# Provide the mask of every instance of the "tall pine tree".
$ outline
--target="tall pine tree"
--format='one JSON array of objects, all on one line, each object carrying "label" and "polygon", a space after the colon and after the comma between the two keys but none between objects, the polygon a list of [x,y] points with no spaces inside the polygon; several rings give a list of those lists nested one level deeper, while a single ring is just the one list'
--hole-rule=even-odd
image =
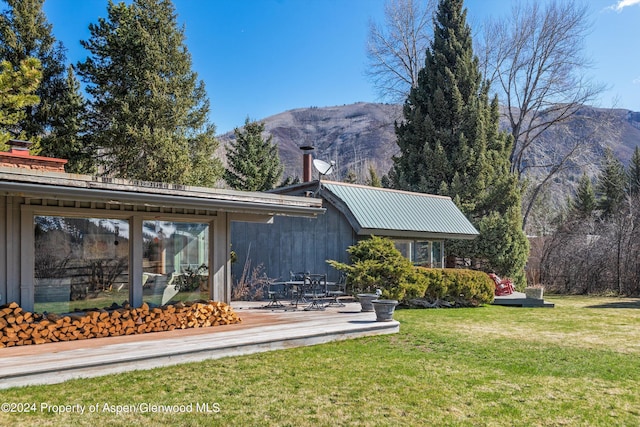
[{"label": "tall pine tree", "polygon": [[211,186],[221,177],[223,170],[220,160],[213,156],[218,143],[215,138],[215,126],[208,122],[209,104],[203,83],[191,69],[191,57],[185,45],[184,29],[178,26],[174,6],[170,0],[135,0],[128,5],[123,2],[116,4],[110,0],[107,7],[107,18],[99,18],[98,23],[89,25],[91,38],[80,43],[91,53],[89,57],[78,65],[78,73],[87,84],[87,91],[90,95],[91,129],[91,142],[102,155],[100,163],[106,175],[125,178],[195,185]]},{"label": "tall pine tree", "polygon": [[81,92],[80,84],[76,77],[72,66],[68,66],[65,83],[67,88],[60,102],[52,107],[53,119],[51,123],[51,134],[43,137],[42,144],[45,148],[46,154],[56,157],[67,159],[69,163],[65,164],[65,170],[70,173],[91,174],[95,173],[95,156],[87,142],[87,134],[88,130],[86,117],[87,103]]},{"label": "tall pine tree", "polygon": [[454,255],[482,260],[484,267],[513,278],[520,284],[524,284],[524,267],[528,254],[528,243],[522,229],[521,200],[517,179],[509,171],[509,155],[512,141],[507,134],[499,131],[499,111],[496,97],[489,103],[489,84],[482,78],[477,57],[473,55],[471,31],[467,23],[462,0],[441,0],[434,20],[434,38],[426,54],[425,67],[420,70],[417,87],[412,89],[403,107],[404,121],[396,126],[397,142],[400,148],[400,155],[396,157],[389,175],[393,188],[450,196],[480,232],[480,236],[472,242],[450,242],[448,252]]},{"label": "tall pine tree", "polygon": [[55,157],[67,157],[66,137],[58,136],[55,130],[55,123],[63,121],[77,121],[78,117],[62,116],[63,104],[69,95],[70,88],[66,84],[65,64],[66,60],[65,49],[52,35],[52,26],[47,20],[42,8],[44,0],[5,0],[8,6],[0,15],[0,60],[10,61],[15,70],[19,68],[21,62],[33,57],[40,61],[42,72],[41,82],[35,92],[41,101],[26,108],[24,116],[17,125],[17,130],[22,133],[21,137],[39,143],[39,150],[42,154]]},{"label": "tall pine tree", "polygon": [[240,190],[253,191],[266,191],[274,188],[280,180],[284,169],[280,162],[277,145],[272,142],[273,137],[271,136],[264,140],[263,135],[265,127],[265,123],[252,122],[247,118],[243,129],[236,128],[234,132],[236,138],[234,142],[226,147],[228,167],[225,171],[224,179],[231,188]]},{"label": "tall pine tree", "polygon": [[640,194],[640,147],[636,147],[632,156],[627,172],[627,192],[631,195],[636,195]]},{"label": "tall pine tree", "polygon": [[579,182],[576,194],[571,203],[571,209],[574,214],[580,218],[590,218],[597,205],[595,193],[591,180],[586,174],[583,174]]},{"label": "tall pine tree", "polygon": [[598,179],[596,187],[596,191],[598,198],[598,207],[602,212],[602,216],[606,219],[618,212],[621,206],[625,196],[625,187],[627,180],[623,164],[615,156],[611,149],[605,150],[605,158]]},{"label": "tall pine tree", "polygon": [[18,124],[23,120],[26,114],[25,108],[37,104],[39,100],[35,92],[40,82],[42,74],[40,70],[40,64],[38,60],[34,58],[30,58],[21,62],[19,67],[16,71],[12,64],[7,61],[0,62],[0,151],[6,151],[7,147],[4,145],[8,140],[16,137],[20,128]]}]

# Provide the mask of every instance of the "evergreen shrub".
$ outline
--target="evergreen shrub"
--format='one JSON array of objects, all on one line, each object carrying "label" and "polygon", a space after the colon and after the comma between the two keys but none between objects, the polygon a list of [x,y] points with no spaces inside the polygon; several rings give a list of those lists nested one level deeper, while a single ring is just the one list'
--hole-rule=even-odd
[{"label": "evergreen shrub", "polygon": [[379,289],[383,298],[395,299],[402,303],[408,303],[411,299],[424,298],[431,300],[452,300],[475,306],[493,301],[495,284],[485,272],[461,269],[441,269],[416,267],[398,251],[391,239],[373,236],[372,238],[361,241],[347,249],[350,256],[350,264],[342,263],[332,260],[326,261],[338,270],[347,273],[347,283],[353,287],[354,293],[374,292]]},{"label": "evergreen shrub", "polygon": [[477,305],[491,303],[494,297],[495,284],[486,272],[464,269],[438,269],[417,267],[417,275],[421,277],[420,282],[425,282],[426,289],[423,295],[426,299],[433,300],[441,299],[450,300],[462,300],[467,302],[472,305]]},{"label": "evergreen shrub", "polygon": [[414,268],[411,262],[398,251],[391,239],[373,236],[369,239],[363,240],[349,247],[347,251],[350,255],[350,264],[342,263],[332,260],[326,261],[338,270],[347,273],[347,283],[353,287],[354,293],[374,292],[378,289],[382,291],[382,297],[401,301],[405,295],[409,282],[415,277]]}]

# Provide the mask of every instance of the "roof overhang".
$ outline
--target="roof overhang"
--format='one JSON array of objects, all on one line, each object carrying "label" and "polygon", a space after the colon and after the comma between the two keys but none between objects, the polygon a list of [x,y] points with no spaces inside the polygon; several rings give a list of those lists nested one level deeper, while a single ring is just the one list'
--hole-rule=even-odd
[{"label": "roof overhang", "polygon": [[477,235],[464,234],[444,233],[425,232],[406,230],[392,230],[384,229],[360,228],[355,230],[357,235],[364,236],[374,235],[377,236],[382,237],[414,239],[437,240],[447,240],[451,239],[460,240],[471,240],[476,239]]},{"label": "roof overhang", "polygon": [[308,217],[314,217],[325,212],[320,199],[254,192],[248,192],[148,182],[101,178],[88,176],[57,173],[35,173],[31,171],[26,172],[9,168],[0,168],[0,194],[36,198],[82,201],[91,201],[118,204],[140,205],[158,207],[178,207],[196,209],[216,210],[244,214],[275,215],[286,215]]}]

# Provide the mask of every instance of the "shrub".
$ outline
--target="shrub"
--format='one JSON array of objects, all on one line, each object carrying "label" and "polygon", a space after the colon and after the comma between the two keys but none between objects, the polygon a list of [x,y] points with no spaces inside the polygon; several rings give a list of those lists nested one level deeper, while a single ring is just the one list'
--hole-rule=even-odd
[{"label": "shrub", "polygon": [[353,287],[354,293],[373,292],[377,289],[381,289],[383,298],[403,300],[409,284],[415,275],[413,265],[395,247],[394,243],[390,239],[373,236],[369,239],[363,240],[348,248],[347,251],[350,255],[351,265],[331,260],[326,261],[338,270],[347,273],[347,280]]},{"label": "shrub", "polygon": [[489,276],[485,272],[463,269],[441,269],[425,268],[419,267],[417,270],[418,274],[426,283],[426,290],[424,297],[431,300],[443,299],[452,300],[457,300],[461,299],[473,305],[477,305],[489,303],[493,301],[495,288],[495,284]]},{"label": "shrub", "polygon": [[397,250],[390,239],[372,236],[371,239],[363,240],[348,248],[351,264],[342,263],[332,260],[326,261],[338,270],[347,273],[347,282],[353,286],[354,293],[373,292],[377,289],[381,289],[383,298],[395,299],[403,303],[419,298],[425,298],[432,301],[439,300],[449,300],[475,306],[493,301],[495,284],[485,272],[461,269],[440,269],[416,267]]}]

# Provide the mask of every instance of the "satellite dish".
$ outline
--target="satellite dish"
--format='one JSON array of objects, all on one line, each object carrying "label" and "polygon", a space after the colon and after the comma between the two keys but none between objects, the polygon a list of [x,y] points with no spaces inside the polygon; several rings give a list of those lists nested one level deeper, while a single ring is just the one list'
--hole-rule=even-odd
[{"label": "satellite dish", "polygon": [[332,173],[334,171],[335,163],[333,160],[330,164],[322,160],[318,159],[314,159],[313,161],[313,165],[318,172],[322,175],[328,175]]}]

